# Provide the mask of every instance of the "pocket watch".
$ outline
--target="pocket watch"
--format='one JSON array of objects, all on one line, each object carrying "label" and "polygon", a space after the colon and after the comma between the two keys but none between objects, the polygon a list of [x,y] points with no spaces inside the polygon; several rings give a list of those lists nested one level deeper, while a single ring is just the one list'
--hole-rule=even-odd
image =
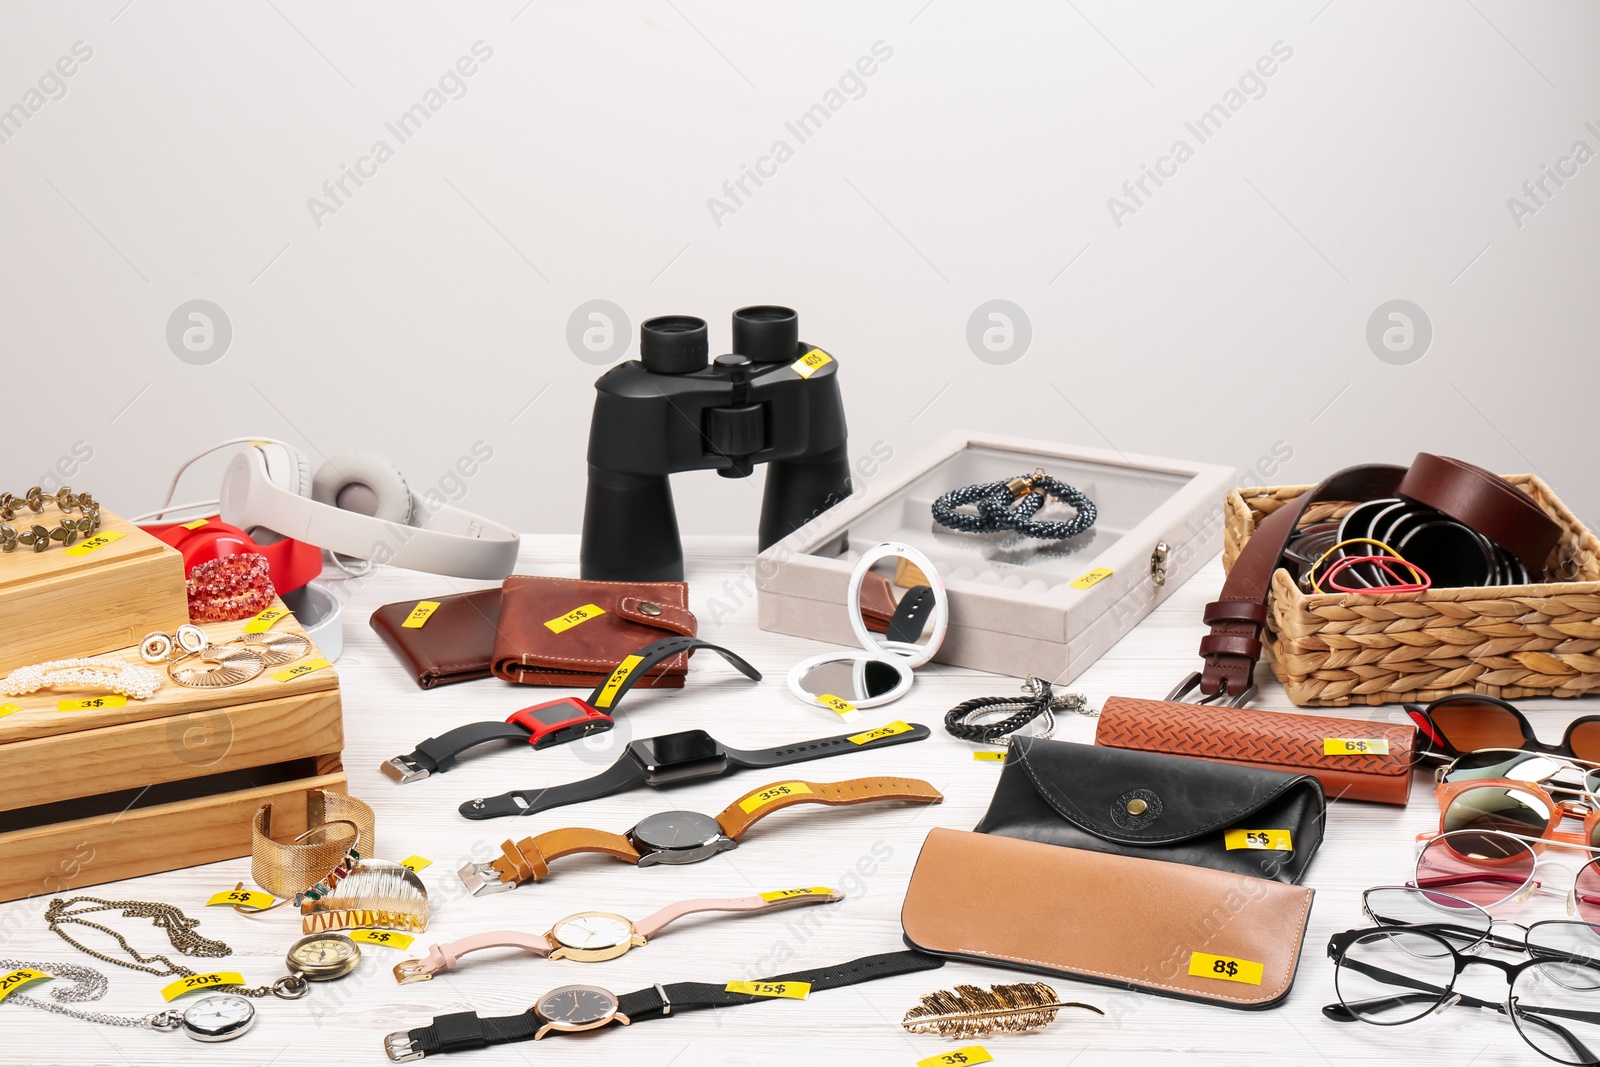
[{"label": "pocket watch", "polygon": [[349,937],[338,933],[324,932],[302,937],[291,946],[286,956],[286,965],[291,973],[290,978],[313,982],[329,981],[343,977],[355,969],[361,958],[360,946]]},{"label": "pocket watch", "polygon": [[253,1026],[257,1015],[254,1006],[245,998],[228,994],[211,994],[198,999],[184,1010],[179,1021],[185,1035],[197,1041],[210,1043],[228,1041],[241,1036]]}]

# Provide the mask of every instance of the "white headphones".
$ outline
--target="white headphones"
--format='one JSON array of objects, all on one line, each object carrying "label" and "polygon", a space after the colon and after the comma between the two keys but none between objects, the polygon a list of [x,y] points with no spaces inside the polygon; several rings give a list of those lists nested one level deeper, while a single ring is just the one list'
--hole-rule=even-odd
[{"label": "white headphones", "polygon": [[[202,455],[230,445],[248,445],[225,469],[218,503],[223,521],[248,530],[257,527],[343,555],[416,570],[475,579],[502,579],[514,571],[519,547],[519,534],[507,527],[446,504],[422,515],[402,474],[384,458],[369,452],[352,452],[330,458],[313,476],[307,458],[286,442],[263,438],[237,438],[214,447]],[[163,508],[168,511],[203,507],[205,503]],[[198,456],[184,464],[174,479],[174,491],[179,477]]]}]

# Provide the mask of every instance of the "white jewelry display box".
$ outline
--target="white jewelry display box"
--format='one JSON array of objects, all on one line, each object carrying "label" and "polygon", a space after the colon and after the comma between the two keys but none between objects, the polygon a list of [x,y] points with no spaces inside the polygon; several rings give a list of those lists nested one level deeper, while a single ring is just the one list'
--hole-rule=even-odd
[{"label": "white jewelry display box", "polygon": [[[949,629],[936,660],[1013,677],[1036,675],[1058,683],[1071,682],[1221,548],[1221,501],[1237,481],[1235,468],[1137,455],[1013,437],[956,431],[909,464],[885,466],[872,482],[759,555],[756,569],[760,628],[849,646],[856,644],[844,603],[854,561],[880,542],[899,541],[920,549],[935,563],[950,594]],[[1039,469],[1083,491],[1099,511],[1093,528],[1061,543],[1020,537],[1010,531],[972,535],[947,529],[933,521],[931,505],[942,494],[976,483],[1008,481]],[[1034,517],[1041,522],[1072,517],[1071,507],[1051,500]]]}]

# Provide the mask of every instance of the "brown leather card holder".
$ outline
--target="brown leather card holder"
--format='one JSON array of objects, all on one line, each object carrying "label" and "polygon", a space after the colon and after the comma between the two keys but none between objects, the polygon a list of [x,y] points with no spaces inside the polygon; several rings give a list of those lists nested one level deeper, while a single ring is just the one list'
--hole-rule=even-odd
[{"label": "brown leather card holder", "polygon": [[992,835],[936,827],[928,834],[912,875],[901,913],[904,940],[910,947],[929,953],[1239,1009],[1256,1010],[1279,1006],[1292,987],[1314,894],[1310,888],[1189,865],[1087,851]]},{"label": "brown leather card holder", "polygon": [[[381,606],[372,615],[369,623],[407,668],[422,689],[491,677],[490,663],[501,605],[501,589],[491,588],[467,593],[441,596],[431,600],[409,600]],[[427,604],[437,604],[429,611]]]},{"label": "brown leather card holder", "polygon": [[[502,608],[493,651],[492,669],[495,676],[519,684],[590,688],[603,682],[624,658],[667,636],[696,636],[698,622],[688,607],[686,582],[618,582],[518,575],[506,578],[502,586]],[[634,684],[640,688],[681,688],[692,651],[669,657]]]},{"label": "brown leather card holder", "polygon": [[1182,756],[1315,776],[1322,784],[1328,800],[1349,799],[1403,805],[1408,801],[1417,754],[1414,749],[1417,730],[1411,725],[1239,708],[1110,696],[1105,702],[1098,720],[1095,744],[1102,746]]}]

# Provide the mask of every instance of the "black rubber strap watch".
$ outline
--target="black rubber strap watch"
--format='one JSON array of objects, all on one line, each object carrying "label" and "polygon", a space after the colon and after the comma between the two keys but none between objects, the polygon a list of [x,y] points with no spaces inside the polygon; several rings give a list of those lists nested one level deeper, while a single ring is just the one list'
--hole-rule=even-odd
[{"label": "black rubber strap watch", "polygon": [[654,643],[625,658],[586,700],[570,697],[522,709],[501,722],[481,722],[459,727],[422,742],[412,752],[391,758],[379,766],[383,774],[400,785],[448,771],[468,749],[495,740],[521,740],[538,749],[569,742],[592,733],[611,729],[615,725],[612,715],[617,704],[637,680],[662,661],[689,650],[704,649],[718,653],[743,674],[758,682],[762,676],[753,666],[729,650],[697,638],[676,636]]},{"label": "black rubber strap watch", "polygon": [[921,724],[897,722],[879,728],[811,740],[767,750],[741,750],[722,745],[704,730],[693,730],[632,741],[622,757],[608,770],[590,779],[539,789],[517,790],[464,802],[458,809],[464,817],[477,820],[533,814],[645,786],[657,787],[725,775],[741,769],[760,769],[777,767],[831,756],[923,740],[931,734],[928,728]]},{"label": "black rubber strap watch", "polygon": [[[392,1061],[405,1062],[439,1054],[539,1038],[560,1033],[595,1029],[617,1022],[626,1025],[692,1011],[738,1006],[774,999],[768,996],[728,991],[725,984],[686,982],[652,986],[618,996],[598,986],[565,986],[546,993],[527,1011],[514,1016],[483,1018],[471,1011],[436,1017],[429,1026],[391,1033],[385,1039],[385,1050]],[[944,959],[915,951],[899,951],[860,958],[843,964],[794,972],[756,980],[753,985],[770,986],[786,983],[805,983],[815,992],[943,967]]]}]

